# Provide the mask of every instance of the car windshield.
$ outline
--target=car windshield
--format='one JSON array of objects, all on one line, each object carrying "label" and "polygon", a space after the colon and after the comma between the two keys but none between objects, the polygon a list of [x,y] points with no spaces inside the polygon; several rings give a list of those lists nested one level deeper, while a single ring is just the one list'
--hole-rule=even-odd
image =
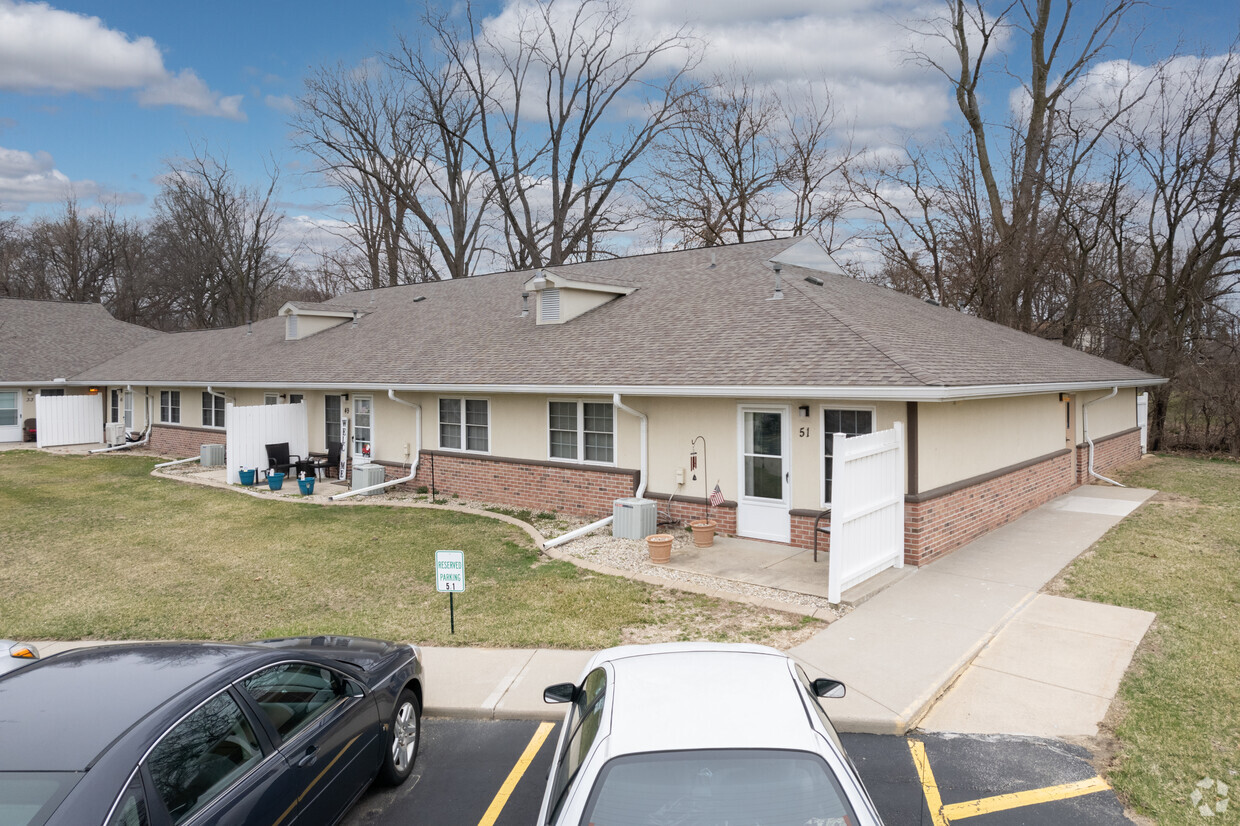
[{"label": "car windshield", "polygon": [[83,775],[73,772],[0,772],[0,824],[7,826],[39,826],[47,820]]},{"label": "car windshield", "polygon": [[776,750],[704,750],[637,754],[613,759],[601,770],[580,823],[610,826],[809,826],[842,826],[859,822],[832,771],[820,756],[804,752]]}]

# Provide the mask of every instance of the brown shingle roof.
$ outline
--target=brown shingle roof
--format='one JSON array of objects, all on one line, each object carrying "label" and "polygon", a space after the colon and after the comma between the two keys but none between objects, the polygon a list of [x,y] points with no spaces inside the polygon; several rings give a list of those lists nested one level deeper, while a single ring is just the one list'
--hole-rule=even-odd
[{"label": "brown shingle roof", "polygon": [[[244,328],[177,334],[141,346],[82,374],[85,380],[155,383],[392,385],[655,387],[753,387],[908,388],[1041,383],[1157,381],[1135,370],[844,276],[784,265],[784,300],[770,301],[775,281],[768,262],[801,239],[784,239],[724,247],[647,255],[554,268],[571,279],[638,288],[561,325],[535,325],[534,314],[521,317],[521,289],[530,272],[507,272],[452,281],[387,288],[340,296],[327,305],[365,311],[356,328],[348,321],[300,341],[284,342],[284,324],[277,318],[256,323],[250,336]],[[802,280],[811,273],[825,282],[819,287]]]},{"label": "brown shingle roof", "polygon": [[59,378],[67,378],[133,347],[164,335],[156,331],[116,320],[99,304],[31,300],[0,297],[0,383],[26,382],[40,383]]}]

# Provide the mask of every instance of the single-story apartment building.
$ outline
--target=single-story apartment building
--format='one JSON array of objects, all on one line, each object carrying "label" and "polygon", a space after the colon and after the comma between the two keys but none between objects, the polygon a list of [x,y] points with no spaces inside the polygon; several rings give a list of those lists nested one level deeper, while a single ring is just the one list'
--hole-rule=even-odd
[{"label": "single-story apartment building", "polygon": [[[145,342],[162,337],[163,333],[117,320],[100,304],[0,297],[0,443],[23,441],[23,423],[36,417],[36,397],[106,393],[103,387],[70,380],[86,369]],[[124,388],[112,388],[104,399],[115,411],[116,421],[134,423],[133,394],[126,396]]]},{"label": "single-story apartment building", "polygon": [[355,292],[321,303],[287,303],[277,316],[237,328],[153,336],[73,375],[73,384],[130,389],[149,400],[151,445],[169,454],[194,456],[202,443],[222,442],[228,405],[305,404],[311,451],[325,452],[345,427],[349,461],[379,463],[392,480],[417,471],[412,483],[472,499],[592,517],[611,514],[613,500],[634,495],[645,460],[646,494],[675,519],[701,518],[717,484],[725,501],[709,510],[723,533],[809,547],[815,519],[832,502],[831,434],[904,428],[905,561],[923,564],[1087,481],[1090,451],[1098,474],[1140,457],[1137,391],[1163,379],[841,274],[828,256],[811,240],[793,238],[655,254]]}]

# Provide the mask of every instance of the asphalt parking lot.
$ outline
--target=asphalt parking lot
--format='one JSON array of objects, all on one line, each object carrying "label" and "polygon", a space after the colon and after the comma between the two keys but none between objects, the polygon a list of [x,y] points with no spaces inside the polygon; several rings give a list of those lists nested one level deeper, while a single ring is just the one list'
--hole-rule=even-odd
[{"label": "asphalt parking lot", "polygon": [[[1098,778],[1083,749],[1050,739],[936,735],[885,736],[845,734],[841,737],[888,826],[911,824],[945,826],[966,821],[971,826],[1016,826],[1020,824],[1060,824],[1064,826],[1131,826],[1113,792]],[[424,736],[414,775],[397,790],[370,790],[343,822],[348,826],[431,824],[435,826],[534,826],[558,729],[532,721],[426,718]]]}]

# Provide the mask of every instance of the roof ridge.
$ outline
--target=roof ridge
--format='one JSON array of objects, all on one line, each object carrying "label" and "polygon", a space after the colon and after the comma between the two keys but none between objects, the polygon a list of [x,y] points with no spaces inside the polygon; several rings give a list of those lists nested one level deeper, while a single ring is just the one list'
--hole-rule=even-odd
[{"label": "roof ridge", "polygon": [[[857,320],[842,316],[835,301],[820,287],[816,287],[812,290],[794,282],[790,282],[791,286],[842,325],[854,333],[911,377],[925,385],[945,387],[946,383],[936,376],[918,366],[899,348],[887,342],[879,335]],[[878,288],[878,286],[862,282],[845,274],[815,271],[793,265],[787,265],[791,269],[800,270],[811,274],[818,278],[825,276],[837,279],[849,279],[856,283]]]}]

